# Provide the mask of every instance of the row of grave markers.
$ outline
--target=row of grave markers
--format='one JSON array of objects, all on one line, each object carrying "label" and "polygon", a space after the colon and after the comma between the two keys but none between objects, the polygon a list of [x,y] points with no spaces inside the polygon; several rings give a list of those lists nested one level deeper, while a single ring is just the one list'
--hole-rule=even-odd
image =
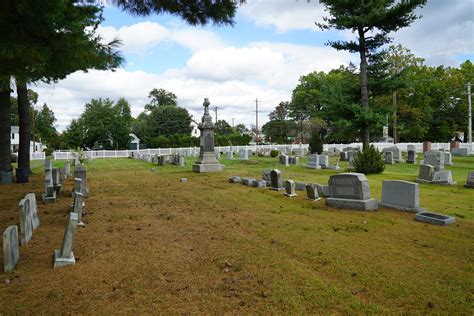
[{"label": "row of grave markers", "polygon": [[[33,236],[33,231],[40,227],[40,222],[35,193],[29,193],[19,202],[20,232],[17,225],[11,225],[6,228],[3,234],[4,272],[12,272],[19,262],[20,254],[19,245],[26,246]],[[82,218],[85,208],[84,198],[89,192],[87,184],[87,175],[85,167],[81,166],[76,166],[74,173],[74,185],[73,192],[74,200],[70,207],[70,211],[68,216],[66,229],[64,235],[61,248],[54,251],[54,268],[70,265],[75,263],[74,255],[72,249],[75,230],[77,225],[84,225]],[[45,160],[45,193],[43,193],[43,202],[47,203],[56,202],[56,189],[48,196],[51,187],[56,188],[61,185],[59,179],[56,187],[52,181],[53,171],[50,160]],[[70,172],[70,166],[67,162],[64,174],[66,179]]]},{"label": "row of grave markers", "polygon": [[428,212],[420,207],[419,196],[420,192],[418,183],[399,180],[383,180],[382,187],[382,198],[380,202],[373,198],[371,198],[369,184],[365,175],[361,173],[343,173],[331,175],[327,185],[323,185],[315,183],[310,183],[296,182],[292,180],[283,181],[281,171],[276,169],[269,171],[263,171],[262,180],[257,180],[253,178],[241,178],[237,176],[233,176],[229,178],[229,183],[240,183],[248,186],[260,188],[265,188],[269,185],[271,190],[284,190],[284,196],[291,197],[297,196],[296,191],[305,191],[308,199],[314,201],[320,200],[320,196],[325,197],[325,206],[348,209],[367,211],[375,211],[381,206],[416,213],[415,220],[439,225],[446,225],[455,222],[454,217]]}]

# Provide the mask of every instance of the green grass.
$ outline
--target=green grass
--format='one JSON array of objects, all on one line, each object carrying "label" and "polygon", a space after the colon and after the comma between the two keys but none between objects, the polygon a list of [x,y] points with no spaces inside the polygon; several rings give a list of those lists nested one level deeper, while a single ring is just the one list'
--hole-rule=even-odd
[{"label": "green grass", "polygon": [[[0,310],[6,314],[39,313],[47,314],[64,311],[88,314],[137,313],[171,313],[318,314],[472,314],[474,307],[474,190],[463,187],[469,170],[474,170],[474,158],[454,158],[454,166],[449,167],[458,186],[420,185],[421,206],[429,210],[456,216],[457,223],[443,227],[414,222],[413,214],[387,209],[371,212],[332,209],[325,206],[323,200],[312,202],[306,199],[304,192],[291,199],[276,191],[253,188],[226,182],[230,175],[260,178],[263,170],[277,168],[281,170],[285,179],[325,184],[336,171],[307,169],[300,166],[279,166],[276,158],[253,158],[249,161],[221,160],[226,166],[224,172],[211,174],[191,173],[192,158],[188,158],[186,167],[169,166],[160,167],[141,161],[126,159],[98,159],[87,165],[91,193],[85,202],[88,213],[84,218],[87,226],[76,233],[74,252],[80,259],[75,266],[56,270],[51,269],[51,253],[60,246],[68,207],[72,199],[64,192],[54,205],[39,205],[42,223],[27,246],[21,248],[20,264],[14,275],[2,275],[12,281],[0,286]],[[41,165],[28,185],[0,187],[0,202],[5,206],[0,221],[3,227],[16,222],[18,200],[26,191],[42,192]],[[380,200],[382,179],[416,180],[419,165],[388,165],[384,174],[368,175],[372,196]],[[69,192],[73,183],[70,178],[63,188]],[[180,177],[187,177],[189,182],[179,183]],[[348,163],[342,162],[340,173]],[[54,161],[56,167],[65,163]]]}]

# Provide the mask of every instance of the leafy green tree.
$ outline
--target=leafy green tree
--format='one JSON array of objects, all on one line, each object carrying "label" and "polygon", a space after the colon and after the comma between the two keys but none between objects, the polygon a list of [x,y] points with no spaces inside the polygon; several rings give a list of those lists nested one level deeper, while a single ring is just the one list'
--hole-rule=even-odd
[{"label": "leafy green tree", "polygon": [[51,147],[55,147],[54,144],[57,143],[58,132],[54,126],[56,119],[53,111],[48,107],[46,103],[44,103],[42,108],[38,112],[37,110],[33,110],[35,114],[34,117],[34,123],[35,127],[33,131],[35,135],[34,140],[40,140],[46,144]]},{"label": "leafy green tree", "polygon": [[147,1],[137,0],[112,0],[112,2],[120,8],[134,15],[146,16],[154,13],[159,14],[167,13],[181,18],[188,23],[192,25],[205,25],[211,22],[217,25],[223,24],[228,25],[234,24],[233,18],[237,9],[239,3],[244,3],[245,0],[236,1],[232,0],[206,1],[169,1],[151,0]]},{"label": "leafy green tree", "polygon": [[[92,1],[74,0],[53,0],[45,2],[40,2],[32,0],[22,0],[18,1],[4,1],[0,3],[0,27],[2,31],[0,35],[0,73],[5,74],[0,80],[0,111],[8,111],[11,106],[5,106],[10,94],[10,86],[14,77],[18,98],[18,106],[20,133],[20,147],[18,163],[17,182],[28,182],[29,166],[30,119],[27,84],[31,82],[41,81],[48,82],[56,81],[77,70],[86,70],[90,68],[105,69],[117,67],[122,59],[114,50],[117,41],[104,46],[101,42],[101,38],[95,32],[98,25],[102,19],[102,8]],[[0,169],[7,168],[8,160],[3,157],[5,148],[0,149]],[[5,132],[9,130],[10,122],[0,122],[5,125]],[[0,138],[9,138],[9,134],[1,133]],[[6,118],[10,115],[0,115],[1,118]],[[6,145],[5,141],[0,141],[1,145]]]},{"label": "leafy green tree", "polygon": [[222,135],[228,135],[233,133],[233,130],[229,123],[224,120],[218,120],[215,125],[215,130],[217,134]]},{"label": "leafy green tree", "polygon": [[241,135],[249,132],[249,129],[242,123],[237,124],[234,128],[234,131],[239,134],[241,134]]},{"label": "leafy green tree", "polygon": [[62,142],[60,145],[60,149],[85,148],[85,142],[84,138],[86,133],[85,127],[80,118],[78,119],[73,119],[70,124],[62,135]]},{"label": "leafy green tree", "polygon": [[369,127],[374,123],[373,119],[375,118],[369,106],[369,95],[367,69],[368,65],[367,57],[381,46],[390,42],[389,33],[410,25],[414,20],[418,18],[413,12],[416,8],[424,5],[427,0],[406,0],[402,1],[388,0],[355,0],[351,1],[343,0],[319,0],[325,7],[331,16],[323,18],[325,23],[316,23],[322,29],[329,29],[334,28],[340,30],[349,30],[356,33],[358,37],[356,41],[352,40],[342,41],[329,41],[329,45],[338,50],[346,50],[355,53],[359,53],[360,59],[360,84],[361,106],[363,110],[359,112],[359,121],[363,123],[361,133],[364,148],[368,148],[370,141],[370,134]]},{"label": "leafy green tree", "polygon": [[162,106],[177,106],[177,96],[172,92],[167,91],[161,88],[159,89],[154,88],[149,94],[148,98],[150,99],[150,103],[146,105],[145,106],[145,110],[150,111],[151,111],[155,108]]},{"label": "leafy green tree", "polygon": [[309,150],[311,154],[321,154],[323,151],[323,141],[322,139],[319,131],[315,129],[316,130],[313,130],[309,143]]}]

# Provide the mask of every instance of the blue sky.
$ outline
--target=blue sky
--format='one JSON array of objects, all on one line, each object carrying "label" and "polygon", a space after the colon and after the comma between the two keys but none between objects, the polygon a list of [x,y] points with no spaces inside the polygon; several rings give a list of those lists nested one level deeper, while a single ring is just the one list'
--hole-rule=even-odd
[{"label": "blue sky", "polygon": [[[320,21],[326,14],[318,1],[250,0],[238,10],[234,27],[222,26],[190,27],[177,18],[169,15],[134,17],[115,8],[107,5],[104,12],[104,21],[98,31],[106,41],[118,36],[123,42],[121,50],[127,62],[115,72],[103,71],[77,72],[55,85],[40,85],[33,88],[39,92],[41,103],[46,102],[56,114],[58,128],[62,130],[83,111],[84,104],[92,98],[110,98],[114,100],[124,96],[131,104],[133,114],[138,115],[146,104],[148,92],[154,88],[163,88],[177,94],[179,105],[188,109],[197,121],[202,116],[202,101],[206,96],[211,102],[211,107],[219,106],[219,118],[249,126],[255,122],[254,105],[255,97],[261,100],[260,125],[267,120],[267,115],[281,100],[290,100],[291,92],[296,85],[299,77],[312,71],[328,71],[342,64],[359,63],[358,56],[344,52],[339,52],[325,45],[328,40],[354,38],[353,33],[341,31],[321,31],[313,24],[316,20]],[[426,6],[418,12],[424,17],[414,22],[411,27],[401,30],[394,35],[394,44],[400,43],[413,51],[417,56],[425,58],[427,64],[456,66],[466,59],[474,60],[474,1],[462,0],[429,0]]]}]

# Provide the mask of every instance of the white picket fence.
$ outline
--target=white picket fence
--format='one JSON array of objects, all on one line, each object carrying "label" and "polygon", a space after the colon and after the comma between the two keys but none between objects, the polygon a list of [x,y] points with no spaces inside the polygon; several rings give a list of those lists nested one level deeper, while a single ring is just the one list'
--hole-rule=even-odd
[{"label": "white picket fence", "polygon": [[[44,160],[46,157],[45,152],[30,152],[30,160]],[[12,153],[15,155],[18,157],[18,153]]]},{"label": "white picket fence", "polygon": [[[199,147],[181,147],[179,148],[160,148],[136,150],[110,150],[88,151],[83,152],[84,156],[92,159],[103,158],[126,158],[132,155],[144,154],[153,155],[167,155],[176,154],[182,152],[186,152],[188,156],[192,155],[199,152]],[[227,152],[231,150],[237,153],[240,149],[244,149],[252,151],[261,150],[280,150],[285,147],[287,152],[299,148],[308,149],[308,144],[296,144],[282,145],[277,144],[273,145],[256,145],[234,146],[220,146],[215,148],[216,151],[223,152]],[[74,160],[73,152],[69,151],[56,151],[52,154],[55,160]],[[324,144],[323,148],[326,152],[329,148],[334,147],[342,151],[345,147],[357,147],[362,148],[362,143],[352,143],[350,144]],[[403,151],[407,151],[407,145],[414,145],[417,152],[423,152],[423,143],[398,143],[395,145]],[[432,143],[430,147],[434,150],[441,149],[450,150],[450,143]],[[371,143],[379,150],[393,146],[393,143]],[[474,152],[474,148],[470,148],[470,145],[466,143],[461,143],[460,148],[468,148],[471,153]]]}]

